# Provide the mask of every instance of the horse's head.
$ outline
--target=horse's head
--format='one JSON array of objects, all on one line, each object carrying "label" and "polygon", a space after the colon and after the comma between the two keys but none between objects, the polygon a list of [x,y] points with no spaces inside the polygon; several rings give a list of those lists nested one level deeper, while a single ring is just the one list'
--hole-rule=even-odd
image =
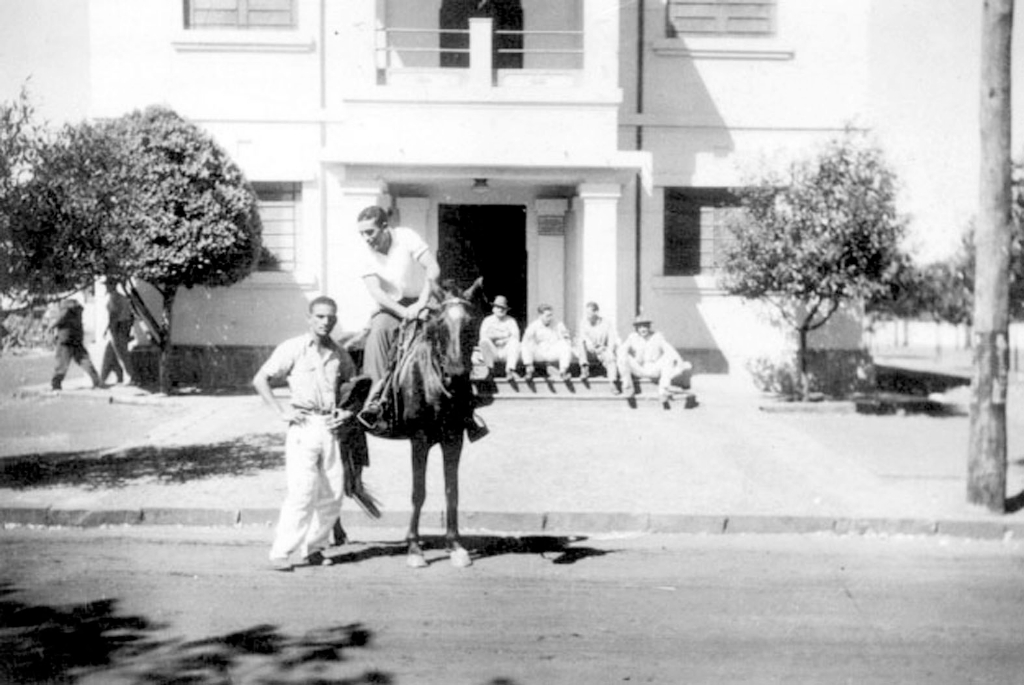
[{"label": "horse's head", "polygon": [[436,305],[427,309],[425,317],[417,324],[418,328],[414,342],[403,359],[396,377],[405,397],[404,413],[407,420],[419,416],[423,406],[430,406],[437,412],[447,398],[451,398],[453,393],[465,392],[470,387],[469,378],[472,367],[472,353],[478,334],[476,325],[477,309],[461,293],[450,291],[436,293]]},{"label": "horse's head", "polygon": [[448,295],[440,304],[435,315],[429,320],[426,330],[426,338],[433,346],[440,359],[442,369],[445,375],[451,377],[468,373],[471,367],[471,354],[474,342],[475,333],[472,329],[472,311],[468,302],[460,297]]}]

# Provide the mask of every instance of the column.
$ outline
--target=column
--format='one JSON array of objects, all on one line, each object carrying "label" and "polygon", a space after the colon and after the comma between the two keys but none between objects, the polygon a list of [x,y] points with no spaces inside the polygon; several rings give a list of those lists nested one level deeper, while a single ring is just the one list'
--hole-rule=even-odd
[{"label": "column", "polygon": [[620,329],[625,322],[620,320],[618,277],[618,202],[622,188],[616,184],[582,184],[578,186],[577,209],[580,218],[579,222],[581,254],[579,274],[580,292],[583,302],[596,300],[606,317],[613,318]]},{"label": "column", "polygon": [[470,29],[470,82],[474,87],[489,88],[493,85],[492,64],[493,32],[492,27],[493,21],[489,18],[481,18],[475,17],[469,19]]}]

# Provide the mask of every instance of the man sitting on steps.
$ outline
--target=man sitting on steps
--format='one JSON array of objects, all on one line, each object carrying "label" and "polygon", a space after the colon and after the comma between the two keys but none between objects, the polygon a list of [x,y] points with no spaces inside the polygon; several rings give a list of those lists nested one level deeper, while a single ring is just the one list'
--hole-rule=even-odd
[{"label": "man sitting on steps", "polygon": [[633,322],[634,330],[626,339],[620,348],[619,359],[620,371],[627,395],[631,398],[637,394],[636,378],[646,378],[658,381],[659,399],[667,408],[671,393],[670,389],[674,378],[682,372],[690,370],[693,366],[688,362],[684,361],[674,347],[659,333],[653,331],[651,319],[643,315],[638,315]]}]

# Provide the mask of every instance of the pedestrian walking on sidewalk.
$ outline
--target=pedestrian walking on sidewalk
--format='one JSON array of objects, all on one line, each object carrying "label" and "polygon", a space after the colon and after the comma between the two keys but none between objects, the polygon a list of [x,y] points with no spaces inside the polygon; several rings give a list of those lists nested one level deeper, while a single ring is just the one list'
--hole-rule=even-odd
[{"label": "pedestrian walking on sidewalk", "polygon": [[57,315],[51,326],[56,347],[56,364],[50,387],[56,391],[61,390],[63,382],[72,361],[76,362],[90,377],[94,389],[102,387],[101,379],[90,359],[84,344],[83,307],[77,300],[70,298],[61,302]]},{"label": "pedestrian walking on sidewalk", "polygon": [[130,302],[127,297],[118,292],[114,281],[106,280],[108,322],[107,331],[108,339],[104,351],[101,366],[100,378],[104,383],[111,373],[115,375],[117,383],[134,384],[135,374],[132,367],[128,346],[131,339],[134,316]]},{"label": "pedestrian walking on sidewalk", "polygon": [[[344,479],[342,450],[352,449],[350,445],[337,439],[336,431],[355,417],[353,411],[336,409],[336,394],[339,384],[356,375],[356,368],[349,354],[329,336],[337,321],[337,305],[330,297],[318,297],[309,304],[308,333],[281,343],[253,378],[253,385],[266,404],[274,408],[286,424],[285,465],[287,488],[270,554],[272,569],[292,571],[291,556],[296,550],[308,565],[329,565],[332,561],[323,554],[335,523],[340,516]],[[283,405],[273,394],[270,381],[286,380],[290,390],[289,405]],[[349,438],[366,440],[362,431],[344,431]]]}]

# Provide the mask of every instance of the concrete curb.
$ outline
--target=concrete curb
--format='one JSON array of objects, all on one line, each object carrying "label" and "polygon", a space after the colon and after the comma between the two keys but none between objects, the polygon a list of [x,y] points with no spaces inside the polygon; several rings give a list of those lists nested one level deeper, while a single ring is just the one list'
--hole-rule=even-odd
[{"label": "concrete curb", "polygon": [[[460,511],[461,528],[466,532],[483,530],[510,534],[527,532],[552,533],[660,533],[717,535],[736,534],[801,534],[941,536],[982,540],[1024,539],[1024,521],[869,517],[845,517],[785,515],[727,515],[645,514],[614,512],[565,512],[525,513]],[[0,511],[0,524],[5,528],[24,526],[50,527],[152,526],[214,527],[237,526],[272,527],[277,521],[278,509],[229,509],[151,508],[120,510],[89,510],[42,507],[2,507]],[[408,524],[409,511],[385,512],[379,520],[361,516],[353,526],[372,528],[403,528]],[[444,513],[439,511],[424,511],[421,520],[425,528],[444,528]]]}]

